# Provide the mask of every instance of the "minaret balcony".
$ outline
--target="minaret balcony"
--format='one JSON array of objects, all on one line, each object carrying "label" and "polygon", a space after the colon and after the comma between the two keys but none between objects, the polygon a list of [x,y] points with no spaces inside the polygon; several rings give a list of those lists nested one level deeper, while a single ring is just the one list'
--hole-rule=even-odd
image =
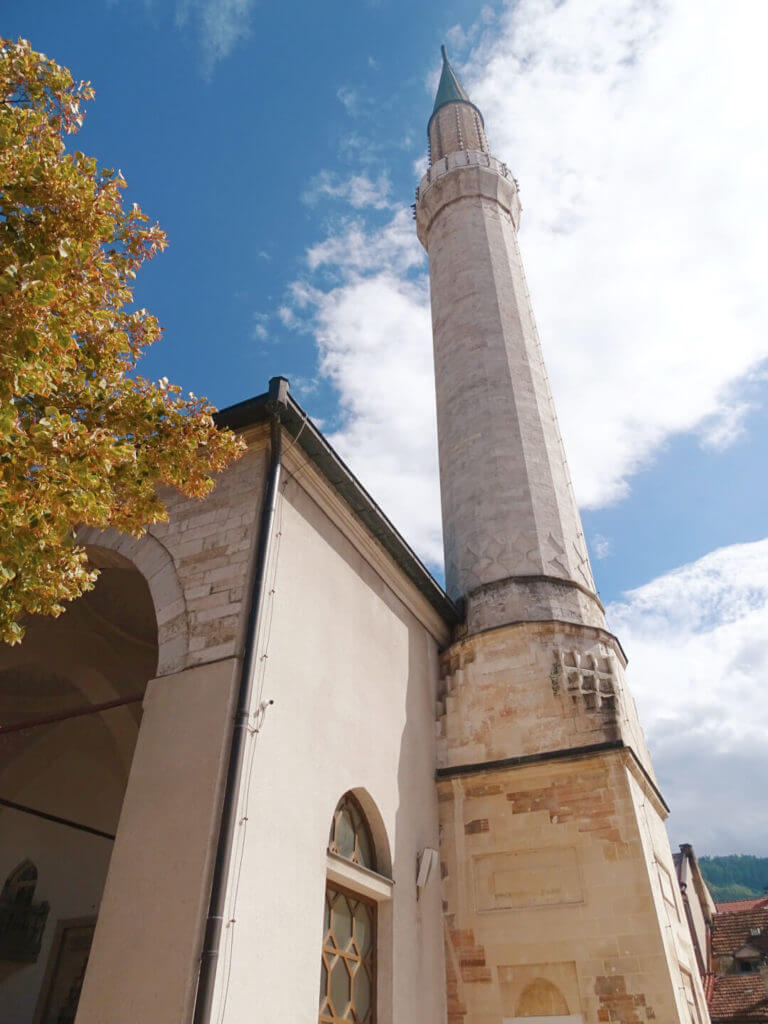
[{"label": "minaret balcony", "polygon": [[416,191],[415,205],[418,235],[421,242],[426,247],[429,229],[436,214],[448,203],[464,198],[477,196],[496,202],[511,215],[516,231],[519,225],[521,207],[517,182],[506,164],[489,154],[478,150],[460,150],[446,155],[430,166],[422,178]]}]

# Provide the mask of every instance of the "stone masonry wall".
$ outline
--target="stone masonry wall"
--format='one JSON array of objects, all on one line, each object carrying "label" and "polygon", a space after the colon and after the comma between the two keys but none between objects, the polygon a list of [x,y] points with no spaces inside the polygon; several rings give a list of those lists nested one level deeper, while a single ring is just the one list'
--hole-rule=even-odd
[{"label": "stone masonry wall", "polygon": [[652,770],[633,701],[624,683],[624,657],[614,637],[602,630],[554,622],[519,623],[467,638],[447,649],[441,657],[442,686],[438,709],[438,767],[468,764],[621,740],[631,745],[650,774]]},{"label": "stone masonry wall", "polygon": [[581,1014],[584,1022],[633,1024],[686,1022],[677,1005],[644,852],[625,753],[474,774],[438,782],[448,975],[448,1024],[493,1024],[538,1010],[540,1014]]},{"label": "stone masonry wall", "polygon": [[149,582],[157,618],[160,659],[159,675],[171,674],[186,668],[219,660],[237,654],[243,643],[244,612],[253,548],[258,531],[268,453],[268,429],[262,426],[248,433],[249,450],[219,476],[214,491],[204,499],[189,499],[173,491],[164,494],[169,512],[169,520],[153,525],[142,539],[106,531],[80,530],[77,539],[88,546],[110,549],[134,562]]}]

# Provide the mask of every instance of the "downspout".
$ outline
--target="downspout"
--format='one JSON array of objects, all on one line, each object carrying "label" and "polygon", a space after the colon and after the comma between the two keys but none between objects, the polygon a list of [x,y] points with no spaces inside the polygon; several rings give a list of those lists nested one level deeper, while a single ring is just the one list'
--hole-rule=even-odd
[{"label": "downspout", "polygon": [[269,395],[273,406],[270,425],[271,433],[270,464],[261,517],[258,540],[254,555],[253,581],[243,660],[223,802],[208,914],[206,922],[193,1020],[194,1024],[209,1024],[215,984],[229,873],[237,816],[238,791],[244,762],[254,682],[257,666],[257,639],[266,583],[266,569],[277,501],[281,467],[281,431],[279,407],[287,403],[288,381],[281,376],[270,379]]}]

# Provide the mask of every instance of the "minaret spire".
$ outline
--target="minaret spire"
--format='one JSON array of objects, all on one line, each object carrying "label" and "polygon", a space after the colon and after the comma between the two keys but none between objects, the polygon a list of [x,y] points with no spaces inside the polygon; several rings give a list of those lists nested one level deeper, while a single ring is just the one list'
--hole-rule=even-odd
[{"label": "minaret spire", "polygon": [[441,45],[441,53],[443,62],[440,81],[438,87],[433,108],[433,115],[441,106],[451,102],[460,102],[471,103],[470,99],[459,80],[449,61],[445,45]]}]

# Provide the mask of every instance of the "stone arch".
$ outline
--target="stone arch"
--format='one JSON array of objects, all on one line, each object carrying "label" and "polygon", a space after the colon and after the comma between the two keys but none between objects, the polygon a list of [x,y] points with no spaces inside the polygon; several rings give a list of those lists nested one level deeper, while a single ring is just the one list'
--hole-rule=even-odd
[{"label": "stone arch", "polygon": [[157,677],[183,670],[187,665],[189,646],[189,625],[185,595],[172,556],[161,542],[148,532],[138,538],[109,529],[103,531],[90,527],[82,527],[77,531],[76,542],[85,546],[92,562],[98,568],[129,566],[138,570],[146,579],[153,601],[157,623],[158,660]]},{"label": "stone arch", "polygon": [[515,1012],[517,1017],[532,1017],[567,1016],[569,1012],[567,1003],[560,989],[548,980],[540,977],[535,979],[526,986],[520,996]]}]

